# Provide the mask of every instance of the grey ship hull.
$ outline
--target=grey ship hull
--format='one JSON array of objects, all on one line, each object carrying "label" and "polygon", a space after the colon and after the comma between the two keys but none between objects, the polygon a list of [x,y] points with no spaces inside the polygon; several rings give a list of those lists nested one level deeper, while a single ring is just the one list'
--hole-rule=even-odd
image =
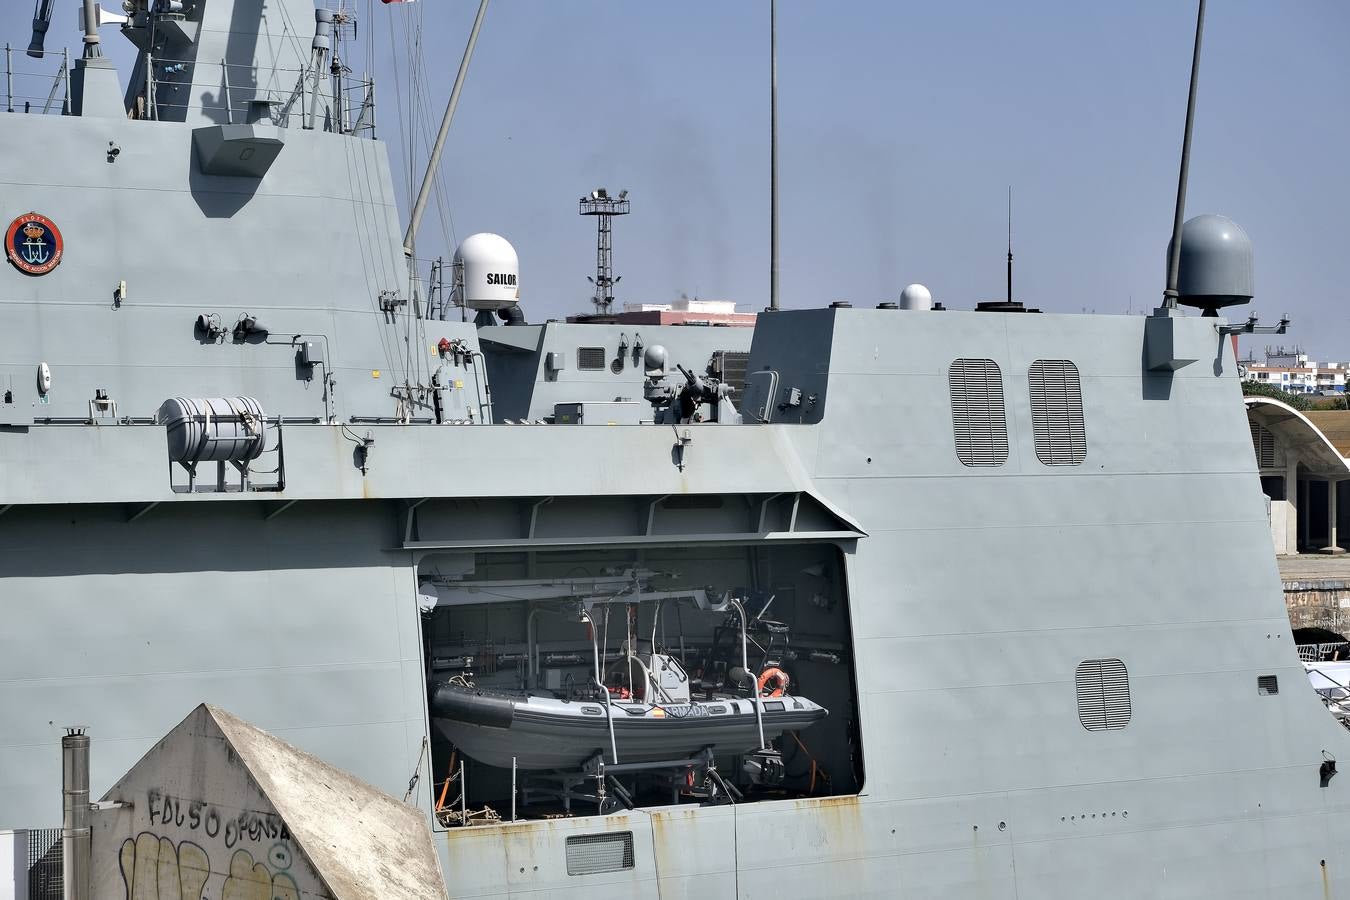
[{"label": "grey ship hull", "polygon": [[[413,802],[433,816],[423,745],[432,737],[418,569],[434,556],[553,553],[765,552],[828,547],[843,561],[835,592],[847,597],[862,785],[845,796],[661,809],[436,832],[452,896],[839,896],[987,898],[1320,897],[1345,878],[1338,828],[1350,810],[1350,781],[1319,777],[1324,760],[1350,754],[1350,741],[1309,688],[1291,644],[1232,353],[1210,319],[1173,320],[1176,372],[1148,370],[1144,319],[835,309],[761,315],[748,366],[800,391],[800,407],[766,403],[770,425],[661,427],[433,427],[424,395],[396,405],[395,388],[428,382],[422,363],[441,336],[480,346],[470,326],[409,318],[405,262],[384,147],[362,137],[286,128],[286,145],[265,177],[246,181],[201,172],[190,131],[227,120],[220,108],[166,106],[161,122],[127,121],[119,108],[76,117],[0,116],[4,219],[35,210],[61,223],[68,247],[60,268],[37,278],[0,266],[0,479],[0,827],[49,827],[60,823],[60,726],[82,724],[95,736],[92,784],[107,787],[199,702],[213,702],[399,797],[420,772]],[[251,396],[284,420],[285,481],[267,491],[175,492],[162,429],[148,420],[169,397]],[[995,361],[1006,397],[1007,457],[999,467],[967,467],[957,458],[948,376],[955,359]],[[1082,376],[1087,455],[1080,465],[1048,466],[1039,460],[1026,372],[1036,360],[1073,360]],[[257,8],[211,0],[194,49],[204,61],[177,97],[216,96],[221,58],[252,72],[272,65],[260,56],[297,43],[256,31]],[[1132,713],[1123,727],[1089,731],[1080,718],[1076,670],[1088,660],[1121,660],[1128,671]],[[567,838],[611,832],[632,839],[631,867],[587,877],[568,874]],[[484,366],[473,362],[450,371],[449,419],[484,421]],[[191,323],[212,312],[228,327],[244,312],[266,321],[281,343],[201,339]],[[326,346],[332,371],[301,368],[289,338],[303,333]],[[517,415],[533,418],[559,391],[516,392]],[[40,398],[33,377],[39,362],[51,365],[53,390]],[[580,400],[631,395],[602,381]],[[283,0],[290,21],[307,21],[308,3]],[[1258,694],[1256,678],[1271,674],[1285,689]],[[108,391],[117,413],[92,406],[97,391]]]},{"label": "grey ship hull", "polygon": [[[9,727],[0,747],[0,806],[14,825],[54,824],[58,783],[50,761],[57,722],[82,722],[100,736],[93,781],[107,785],[192,704],[208,697],[391,792],[404,789],[429,728],[414,567],[430,551],[499,547],[647,546],[705,540],[766,544],[820,539],[845,547],[867,775],[860,795],[702,810],[675,809],[441,833],[443,864],[455,896],[572,889],[561,849],[566,835],[626,828],[634,833],[636,868],[586,885],[596,897],[663,891],[753,894],[781,890],[783,852],[797,860],[792,886],[802,896],[829,896],[846,880],[857,894],[932,896],[1305,896],[1322,889],[1321,858],[1335,866],[1334,821],[1348,810],[1340,778],[1320,788],[1317,767],[1347,739],[1304,682],[1289,636],[1230,354],[1165,379],[1140,373],[1141,319],[845,311],[782,313],[755,334],[769,348],[781,333],[818,335],[828,386],[831,424],[698,427],[686,469],[672,466],[669,430],[649,427],[581,428],[520,428],[375,428],[378,462],[363,479],[335,429],[310,425],[287,433],[287,454],[307,463],[286,486],[288,509],[247,496],[191,498],[166,490],[161,429],[33,427],[0,434],[4,590],[11,616],[0,696]],[[953,456],[944,374],[952,355],[987,351],[1013,372],[1043,354],[1078,357],[1090,408],[1091,469],[1047,471],[1034,458],[1023,400],[1012,400],[1011,470],[996,476],[963,467]],[[818,498],[811,519],[774,518],[747,532],[646,534],[632,514],[592,520],[581,537],[566,506],[619,498],[748,493]],[[1126,729],[1086,732],[1074,709],[1074,666],[1104,656],[1128,661],[1135,712]],[[531,460],[593,458],[602,453],[625,464],[558,477]],[[1259,697],[1255,678],[1272,673],[1290,689]],[[551,496],[530,534],[519,511]],[[1182,320],[1195,341],[1212,341],[1212,323]],[[877,426],[899,413],[908,427]]]}]

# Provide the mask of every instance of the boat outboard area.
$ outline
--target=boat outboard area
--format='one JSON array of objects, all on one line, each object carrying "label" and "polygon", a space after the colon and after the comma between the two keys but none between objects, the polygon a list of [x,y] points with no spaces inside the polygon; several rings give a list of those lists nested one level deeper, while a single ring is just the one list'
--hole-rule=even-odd
[{"label": "boat outboard area", "polygon": [[[432,770],[439,786],[436,815],[446,825],[474,824],[484,818],[533,818],[675,804],[714,804],[855,793],[863,782],[855,667],[839,550],[833,546],[808,544],[792,548],[724,547],[695,550],[657,549],[642,554],[563,551],[551,553],[430,556],[418,567],[427,643],[429,715],[439,734],[432,744]],[[685,508],[721,514],[713,502],[701,499]]]}]

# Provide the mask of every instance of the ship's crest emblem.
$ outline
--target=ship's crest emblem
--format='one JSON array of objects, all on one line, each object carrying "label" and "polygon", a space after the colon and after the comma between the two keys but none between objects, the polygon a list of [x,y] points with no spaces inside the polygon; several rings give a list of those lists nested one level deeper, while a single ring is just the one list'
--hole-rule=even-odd
[{"label": "ship's crest emblem", "polygon": [[48,218],[36,213],[29,213],[18,217],[8,227],[5,237],[5,253],[11,263],[21,271],[30,275],[44,275],[56,267],[61,261],[63,254],[63,242],[59,229]]}]

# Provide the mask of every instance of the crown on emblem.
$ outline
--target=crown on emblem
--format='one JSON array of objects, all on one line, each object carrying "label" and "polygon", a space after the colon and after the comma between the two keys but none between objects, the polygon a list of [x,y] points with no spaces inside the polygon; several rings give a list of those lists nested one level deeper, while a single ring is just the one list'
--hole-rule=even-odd
[{"label": "crown on emblem", "polygon": [[36,240],[42,237],[46,231],[43,227],[35,223],[29,223],[23,228],[23,232],[30,240]]}]

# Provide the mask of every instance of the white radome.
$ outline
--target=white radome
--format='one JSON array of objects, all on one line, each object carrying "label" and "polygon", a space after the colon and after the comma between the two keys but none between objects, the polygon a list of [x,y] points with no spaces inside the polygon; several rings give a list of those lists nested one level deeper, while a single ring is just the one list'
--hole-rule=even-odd
[{"label": "white radome", "polygon": [[463,301],[471,309],[499,310],[517,304],[519,300],[519,267],[517,253],[506,239],[496,234],[484,232],[471,235],[463,240],[456,251],[454,259],[457,266],[462,266]]},{"label": "white radome", "polygon": [[924,285],[916,283],[906,286],[901,293],[899,305],[902,310],[931,310],[933,305],[932,296],[930,292]]}]

